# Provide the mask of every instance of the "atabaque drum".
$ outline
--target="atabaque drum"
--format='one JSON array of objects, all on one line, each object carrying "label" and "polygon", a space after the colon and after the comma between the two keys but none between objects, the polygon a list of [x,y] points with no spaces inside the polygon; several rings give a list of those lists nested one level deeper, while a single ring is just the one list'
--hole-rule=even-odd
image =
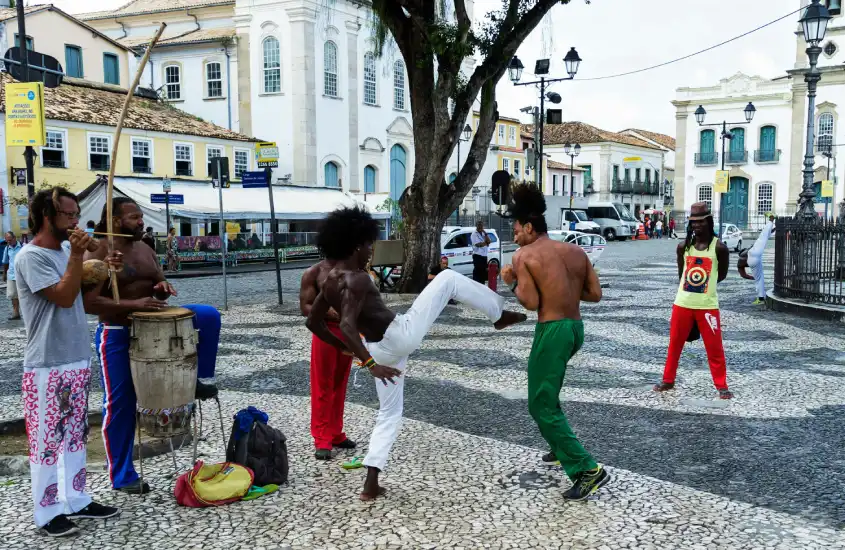
[{"label": "atabaque drum", "polygon": [[197,376],[197,352],[198,334],[193,325],[194,312],[180,307],[172,307],[156,312],[136,312],[131,315],[130,369],[137,399],[137,409],[141,428],[152,437],[171,437],[190,433],[191,420],[194,404]]}]

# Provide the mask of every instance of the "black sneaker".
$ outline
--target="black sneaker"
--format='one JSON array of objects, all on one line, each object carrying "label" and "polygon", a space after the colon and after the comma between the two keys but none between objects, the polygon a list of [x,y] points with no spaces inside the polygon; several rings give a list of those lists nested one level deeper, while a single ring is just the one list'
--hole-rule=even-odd
[{"label": "black sneaker", "polygon": [[542,456],[542,460],[544,463],[559,464],[559,462],[555,455],[551,450],[550,452],[549,452]]},{"label": "black sneaker", "polygon": [[317,449],[315,452],[315,458],[319,460],[330,460],[333,458],[331,449]]},{"label": "black sneaker", "polygon": [[564,500],[575,501],[580,501],[586,499],[607,483],[611,478],[610,474],[600,465],[597,472],[588,471],[580,473],[574,482],[573,486],[563,494]]},{"label": "black sneaker", "polygon": [[207,384],[197,381],[195,392],[195,398],[201,400],[212,399],[218,395],[218,389],[215,384]]},{"label": "black sneaker", "polygon": [[90,504],[78,512],[68,515],[69,519],[105,519],[117,516],[120,512],[118,508],[102,505],[92,501]]},{"label": "black sneaker", "polygon": [[342,442],[333,445],[334,448],[345,449],[353,449],[357,448],[357,443],[347,438]]},{"label": "black sneaker", "polygon": [[137,495],[142,495],[151,492],[150,486],[145,482],[142,483],[140,478],[133,483],[119,488],[114,489],[128,494]]},{"label": "black sneaker", "polygon": [[71,535],[79,532],[79,527],[65,515],[61,514],[52,519],[51,521],[42,527],[42,528],[47,535],[51,537],[59,537]]}]

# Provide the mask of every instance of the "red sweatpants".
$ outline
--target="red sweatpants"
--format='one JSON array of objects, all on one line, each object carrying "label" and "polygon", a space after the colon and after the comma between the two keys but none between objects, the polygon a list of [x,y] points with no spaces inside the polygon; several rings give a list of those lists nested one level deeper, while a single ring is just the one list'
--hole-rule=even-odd
[{"label": "red sweatpants", "polygon": [[[311,360],[311,432],[317,449],[332,449],[333,445],[345,441],[347,437],[343,430],[343,417],[347,385],[352,359],[333,346],[320,340],[316,335],[312,335]],[[329,324],[329,328],[339,339],[343,337],[337,325]]]},{"label": "red sweatpants", "polygon": [[717,389],[727,389],[726,370],[726,363],[722,340],[720,314],[719,309],[703,310],[690,309],[674,305],[670,325],[670,339],[662,382],[674,384],[681,354],[694,322],[698,325],[705,348],[714,384]]}]

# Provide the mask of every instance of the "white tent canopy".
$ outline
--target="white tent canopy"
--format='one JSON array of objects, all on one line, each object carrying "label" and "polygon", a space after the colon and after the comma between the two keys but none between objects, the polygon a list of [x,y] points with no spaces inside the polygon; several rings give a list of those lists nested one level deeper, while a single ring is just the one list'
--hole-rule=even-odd
[{"label": "white tent canopy", "polygon": [[[350,194],[338,189],[285,186],[273,186],[276,220],[310,220],[321,219],[335,209],[346,206],[350,207],[358,205],[369,209],[375,218],[389,218],[390,214],[386,212],[376,212]],[[171,223],[174,217],[214,221],[220,218],[218,189],[212,186],[210,182],[195,182],[173,181],[171,187],[171,195],[183,195],[185,203],[180,205],[170,204]],[[162,194],[161,179],[150,179],[115,177],[114,194],[131,198],[139,205],[144,215],[145,225],[153,227],[156,232],[166,231],[166,219],[165,205],[151,203],[151,194]],[[222,190],[223,200],[223,218],[227,220],[270,220],[269,196],[266,188],[246,189],[234,183],[230,188]],[[80,225],[85,224],[89,220],[99,221],[106,198],[106,185],[104,179],[87,190],[80,202],[81,214]]]}]

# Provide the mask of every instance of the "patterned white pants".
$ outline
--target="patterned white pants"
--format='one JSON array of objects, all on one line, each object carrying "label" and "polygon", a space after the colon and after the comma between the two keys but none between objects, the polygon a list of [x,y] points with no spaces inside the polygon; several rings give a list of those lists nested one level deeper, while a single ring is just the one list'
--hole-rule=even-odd
[{"label": "patterned white pants", "polygon": [[90,377],[90,361],[86,360],[51,368],[24,368],[22,389],[24,411],[28,440],[35,523],[37,527],[42,527],[58,515],[77,512],[89,505],[93,499],[85,492],[86,476],[86,451],[88,432],[87,412]]}]

